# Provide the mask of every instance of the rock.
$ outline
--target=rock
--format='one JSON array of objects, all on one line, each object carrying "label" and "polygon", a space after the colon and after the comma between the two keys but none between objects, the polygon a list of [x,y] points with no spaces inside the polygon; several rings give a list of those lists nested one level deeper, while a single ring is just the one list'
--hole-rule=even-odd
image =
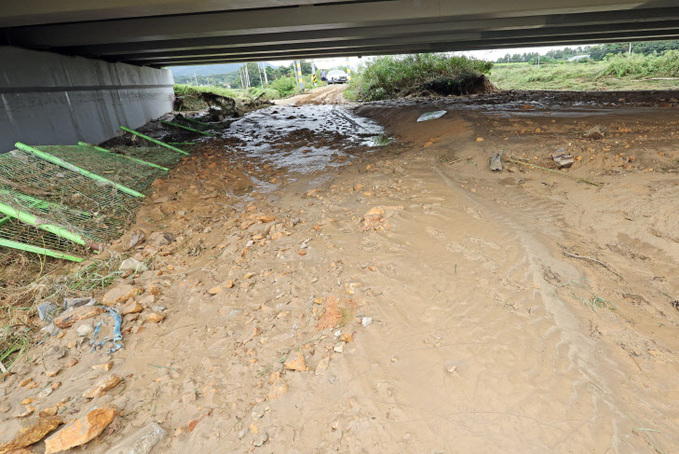
[{"label": "rock", "polygon": [[45,302],[37,306],[37,309],[40,320],[49,323],[57,314],[59,310],[59,307],[53,303],[49,302]]},{"label": "rock", "polygon": [[316,376],[324,376],[329,366],[329,363],[330,359],[328,358],[323,358],[319,363],[316,368],[315,373]]},{"label": "rock", "polygon": [[271,387],[269,392],[268,397],[271,400],[279,399],[280,398],[287,393],[288,389],[288,385],[283,379],[279,377],[274,382]]},{"label": "rock", "polygon": [[113,365],[113,361],[108,361],[108,362],[100,364],[93,365],[92,368],[94,370],[98,370],[109,371],[112,369]]},{"label": "rock", "polygon": [[81,325],[76,329],[78,336],[83,337],[89,336],[89,335],[93,333],[94,329],[91,324],[86,323]]},{"label": "rock", "polygon": [[122,309],[121,308],[121,313],[123,316],[129,314],[142,312],[144,308],[140,301],[138,302],[133,300],[124,305]]},{"label": "rock", "polygon": [[146,288],[146,292],[150,294],[151,295],[159,295],[161,292],[161,287],[159,286],[157,280],[153,282],[149,283]]},{"label": "rock", "polygon": [[496,171],[498,172],[503,170],[502,160],[503,150],[500,150],[499,152],[492,157],[491,156],[490,163],[490,170],[492,171]]},{"label": "rock", "polygon": [[132,233],[129,238],[124,244],[125,250],[131,249],[142,243],[146,240],[146,233],[142,230],[138,229],[133,232]]},{"label": "rock", "polygon": [[208,292],[211,295],[216,295],[222,291],[222,287],[217,286],[209,289]]},{"label": "rock", "polygon": [[382,221],[385,215],[385,211],[383,207],[377,206],[370,209],[364,216],[364,229],[373,229],[377,228]]},{"label": "rock", "polygon": [[338,353],[342,353],[343,352],[343,348],[345,343],[343,342],[338,342],[334,347],[334,351]]},{"label": "rock", "polygon": [[596,126],[586,131],[583,135],[584,137],[593,140],[599,140],[605,137],[606,129],[600,126]]},{"label": "rock", "polygon": [[160,426],[154,422],[142,428],[133,434],[129,436],[122,442],[108,450],[106,454],[149,454],[158,443],[167,438],[167,432]]},{"label": "rock", "polygon": [[295,352],[288,357],[284,364],[285,368],[289,370],[298,371],[306,371],[307,369],[304,357],[301,352]]},{"label": "rock", "polygon": [[58,375],[61,370],[62,369],[55,369],[53,370],[49,370],[45,372],[45,374],[46,376],[51,378],[56,376],[57,375]]},{"label": "rock", "polygon": [[38,415],[42,418],[50,417],[52,416],[56,416],[58,412],[59,406],[60,405],[53,405],[55,406],[47,407],[45,408],[38,413]]},{"label": "rock", "polygon": [[559,169],[564,168],[569,168],[573,165],[574,161],[574,157],[568,153],[567,155],[563,148],[561,148],[552,154],[552,158],[557,165]]},{"label": "rock", "polygon": [[80,446],[90,441],[102,433],[107,426],[114,420],[118,413],[117,409],[110,407],[93,409],[86,416],[73,421],[58,432],[46,439],[45,444],[46,449],[44,454],[52,454],[67,450],[74,447]]},{"label": "rock", "polygon": [[43,438],[63,423],[62,419],[57,417],[47,417],[39,419],[28,426],[21,429],[12,441],[0,445],[0,454],[14,453],[18,450],[29,446],[40,441]]},{"label": "rock", "polygon": [[362,326],[365,328],[372,324],[373,320],[371,317],[362,317],[361,322]]},{"label": "rock", "polygon": [[255,437],[253,442],[255,447],[261,447],[267,441],[268,441],[269,436],[266,432],[262,432],[258,434]]},{"label": "rock", "polygon": [[63,306],[64,310],[66,310],[87,305],[92,305],[96,304],[96,299],[89,297],[84,298],[64,298],[63,302]]},{"label": "rock", "polygon": [[155,232],[150,235],[149,239],[149,243],[155,246],[159,246],[168,245],[176,241],[176,236],[169,232]]},{"label": "rock", "polygon": [[13,417],[18,419],[25,418],[31,415],[35,412],[36,408],[31,406],[27,406],[24,412],[16,414]]},{"label": "rock", "polygon": [[119,270],[123,271],[130,270],[134,272],[142,272],[148,270],[148,268],[146,264],[134,258],[130,257],[123,261],[119,267]]},{"label": "rock", "polygon": [[510,173],[514,173],[519,172],[519,171],[518,167],[514,166],[511,166],[507,168],[507,171]]},{"label": "rock", "polygon": [[103,312],[103,308],[95,306],[83,306],[69,311],[65,312],[53,320],[55,326],[61,329],[65,329],[70,327],[78,321],[94,317],[102,313]]},{"label": "rock", "polygon": [[155,296],[151,294],[145,296],[138,302],[144,307],[151,307],[155,302]]},{"label": "rock", "polygon": [[119,303],[125,302],[131,298],[141,293],[141,289],[131,285],[127,284],[123,284],[115,287],[110,290],[106,293],[102,299],[102,304],[109,307]]},{"label": "rock", "polygon": [[118,385],[122,380],[118,375],[114,374],[110,374],[109,376],[105,377],[100,380],[93,386],[89,389],[83,393],[82,397],[89,399],[93,399],[101,396],[107,391]]},{"label": "rock", "polygon": [[165,314],[161,314],[154,312],[152,312],[146,316],[146,320],[152,323],[158,323],[162,322],[165,318],[166,316]]}]

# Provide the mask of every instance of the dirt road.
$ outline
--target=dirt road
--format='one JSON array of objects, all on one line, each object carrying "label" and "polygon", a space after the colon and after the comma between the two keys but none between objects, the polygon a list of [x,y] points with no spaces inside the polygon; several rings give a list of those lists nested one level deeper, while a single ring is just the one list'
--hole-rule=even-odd
[{"label": "dirt road", "polygon": [[[38,410],[59,404],[65,419],[84,415],[95,406],[112,406],[121,411],[115,422],[82,452],[109,452],[114,444],[130,442],[136,429],[155,421],[170,434],[153,452],[392,453],[466,453],[675,452],[679,446],[679,314],[677,310],[679,249],[677,110],[664,94],[647,95],[642,107],[612,93],[610,102],[581,95],[577,106],[570,94],[545,98],[507,94],[470,99],[371,104],[353,110],[338,106],[275,106],[255,113],[232,125],[221,139],[208,140],[166,180],[155,183],[156,191],[137,216],[138,223],[113,249],[148,263],[152,268],[125,280],[142,293],[126,303],[142,302],[143,312],[126,315],[123,325],[124,348],[112,354],[111,372],[91,368],[110,359],[103,350],[94,352],[75,331],[90,318],[45,340],[0,387],[1,442],[10,439],[26,418],[14,418],[29,405]],[[125,382],[91,401],[79,396],[101,376],[114,372]],[[572,168],[549,173],[511,160],[552,168],[551,153],[562,147],[576,157]],[[504,172],[489,171],[489,157],[504,149]],[[449,112],[438,120],[416,123],[420,114],[442,108]],[[132,231],[144,230],[148,241],[125,251]],[[382,126],[396,142],[378,148]],[[56,381],[62,384],[47,396],[35,397]],[[37,387],[18,387],[30,377]],[[165,317],[159,324],[151,313]]]},{"label": "dirt road", "polygon": [[347,105],[348,103],[343,94],[348,85],[344,84],[334,84],[312,88],[306,93],[275,101],[277,105],[300,105],[311,104],[315,105],[332,104],[336,104]]}]

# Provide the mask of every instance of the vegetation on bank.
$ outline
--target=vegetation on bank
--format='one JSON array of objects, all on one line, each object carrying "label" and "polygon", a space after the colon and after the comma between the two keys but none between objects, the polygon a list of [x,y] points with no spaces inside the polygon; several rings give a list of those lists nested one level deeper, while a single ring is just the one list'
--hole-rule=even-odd
[{"label": "vegetation on bank", "polygon": [[378,57],[362,65],[356,76],[351,83],[350,91],[356,99],[370,101],[407,96],[422,90],[432,89],[436,91],[440,89],[447,90],[452,94],[464,94],[468,82],[490,72],[494,63],[460,56],[450,56],[443,54],[410,54],[410,55]]},{"label": "vegetation on bank", "polygon": [[574,62],[561,62],[536,65],[523,63],[496,64],[490,77],[491,81],[500,89],[535,90],[630,90],[675,89],[679,88],[679,50],[671,50],[659,55],[623,54],[609,56],[602,61],[583,60]]}]

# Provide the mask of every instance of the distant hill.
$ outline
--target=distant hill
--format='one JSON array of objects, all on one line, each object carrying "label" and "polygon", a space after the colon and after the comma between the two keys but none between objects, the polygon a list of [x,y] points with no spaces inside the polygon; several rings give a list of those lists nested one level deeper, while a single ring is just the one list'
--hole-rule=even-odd
[{"label": "distant hill", "polygon": [[[199,65],[191,66],[182,66],[168,67],[172,72],[174,77],[192,77],[194,74],[198,76],[208,76],[220,74],[228,74],[238,70],[243,65],[238,63],[232,63],[228,64]],[[277,66],[267,63],[265,65],[273,68],[277,68]]]}]

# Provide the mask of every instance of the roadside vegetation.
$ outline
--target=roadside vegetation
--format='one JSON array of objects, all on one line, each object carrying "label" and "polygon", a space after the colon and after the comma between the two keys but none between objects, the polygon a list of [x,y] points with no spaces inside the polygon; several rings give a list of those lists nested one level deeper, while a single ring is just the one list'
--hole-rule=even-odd
[{"label": "roadside vegetation", "polygon": [[602,61],[585,60],[544,64],[514,63],[497,64],[489,78],[499,89],[536,90],[635,90],[674,89],[679,88],[679,51],[670,51],[660,56],[645,56],[636,54],[611,56]]},{"label": "roadside vegetation", "polygon": [[443,54],[413,54],[409,55],[378,57],[364,64],[359,70],[357,76],[352,80],[350,88],[350,96],[360,100],[371,101],[432,92],[444,95],[459,94],[468,94],[482,92],[487,89],[485,75],[490,73],[494,63],[460,56],[450,56]]}]

